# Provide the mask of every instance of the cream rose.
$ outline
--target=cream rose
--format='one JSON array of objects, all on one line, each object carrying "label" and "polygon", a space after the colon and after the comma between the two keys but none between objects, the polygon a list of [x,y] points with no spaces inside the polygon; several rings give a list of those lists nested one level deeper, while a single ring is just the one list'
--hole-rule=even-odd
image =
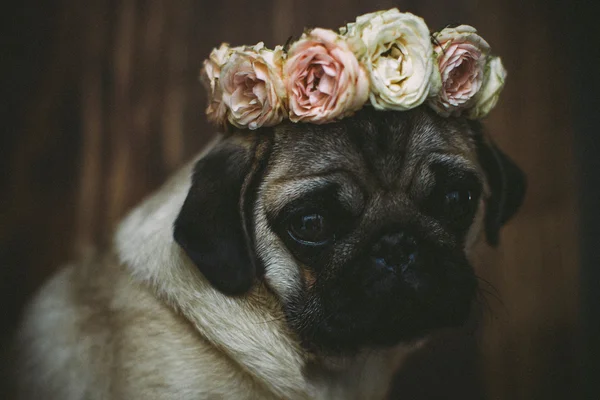
[{"label": "cream rose", "polygon": [[429,30],[422,18],[409,13],[400,13],[397,8],[359,16],[356,21],[341,29],[341,33],[347,36],[360,60],[365,66],[368,72],[371,84],[370,100],[372,105],[377,109],[407,110],[420,106],[430,95],[436,95],[440,87],[440,76],[435,64],[434,55]]},{"label": "cream rose", "polygon": [[237,48],[233,50],[226,64],[222,68],[219,81],[222,92],[223,103],[229,108],[228,119],[230,123],[239,128],[247,128],[254,130],[262,126],[272,126],[280,123],[286,114],[285,103],[285,89],[282,78],[282,67],[284,56],[283,48],[279,46],[272,50],[267,50],[262,42],[252,47]]},{"label": "cream rose", "polygon": [[324,123],[350,115],[362,107],[368,98],[369,90],[369,82],[366,74],[345,39],[333,31],[324,29],[315,29],[305,34],[289,49],[288,59],[284,67],[284,74],[289,103],[289,119],[294,122],[302,121],[318,124]]},{"label": "cream rose", "polygon": [[442,83],[442,87],[438,95],[429,102],[430,106],[443,116],[460,115],[461,111],[470,106],[476,94],[480,90],[484,77],[484,68],[490,49],[488,43],[477,34],[475,28],[467,25],[463,25],[453,28],[446,28],[434,35],[435,50]]},{"label": "cream rose", "polygon": [[485,117],[495,106],[497,102],[504,85],[507,73],[506,72],[499,57],[491,57],[486,65],[484,78],[482,86],[478,93],[476,94],[472,108],[468,110],[467,117],[471,119],[479,119]]},{"label": "cream rose", "polygon": [[219,79],[222,67],[230,57],[232,50],[227,43],[223,43],[220,47],[212,50],[208,59],[204,61],[204,67],[201,73],[201,80],[205,87],[209,95],[208,104],[206,111],[207,117],[210,121],[219,125],[223,124],[227,115],[227,108],[226,104],[222,102],[222,91],[220,86]]}]

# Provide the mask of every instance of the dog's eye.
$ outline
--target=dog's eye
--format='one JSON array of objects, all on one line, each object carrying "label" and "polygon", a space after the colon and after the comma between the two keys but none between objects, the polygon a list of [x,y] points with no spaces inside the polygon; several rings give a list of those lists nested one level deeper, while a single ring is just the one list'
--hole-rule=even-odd
[{"label": "dog's eye", "polygon": [[288,232],[292,239],[302,244],[309,245],[321,245],[325,244],[329,241],[331,234],[330,228],[324,216],[317,213],[311,213],[294,216],[290,222]]},{"label": "dog's eye", "polygon": [[431,189],[431,191],[424,200],[422,206],[425,213],[437,219],[449,229],[459,234],[464,234],[471,224],[478,206],[482,190],[482,183],[479,177],[474,171],[462,169],[455,166],[442,163],[430,165],[431,170],[434,174],[435,178],[435,184]]},{"label": "dog's eye", "polygon": [[444,215],[452,219],[460,219],[463,217],[470,215],[474,208],[475,198],[473,192],[467,189],[456,189],[445,192],[443,202],[443,207]]}]

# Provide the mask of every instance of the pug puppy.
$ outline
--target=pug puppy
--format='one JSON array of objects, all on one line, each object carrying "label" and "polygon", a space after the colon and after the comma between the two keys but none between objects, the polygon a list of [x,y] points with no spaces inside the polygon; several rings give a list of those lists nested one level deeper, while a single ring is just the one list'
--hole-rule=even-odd
[{"label": "pug puppy", "polygon": [[431,332],[440,328],[458,326],[466,322],[478,284],[469,259],[484,230],[490,244],[497,245],[500,227],[516,212],[524,197],[524,177],[521,171],[487,139],[478,123],[459,118],[442,118],[424,106],[405,112],[382,112],[367,108],[339,122],[323,125],[283,123],[273,128],[256,131],[234,131],[220,137],[208,150],[126,217],[115,234],[113,248],[100,255],[65,268],[46,284],[28,309],[19,337],[18,379],[20,399],[383,399],[402,357]]}]

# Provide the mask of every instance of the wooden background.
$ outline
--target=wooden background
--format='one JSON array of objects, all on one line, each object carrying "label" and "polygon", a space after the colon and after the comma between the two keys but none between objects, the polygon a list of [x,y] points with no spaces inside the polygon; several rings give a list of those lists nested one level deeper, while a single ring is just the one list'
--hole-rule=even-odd
[{"label": "wooden background", "polygon": [[285,42],[290,35],[298,36],[305,26],[338,27],[358,14],[396,6],[424,17],[432,31],[451,23],[469,23],[477,28],[502,58],[510,74],[501,102],[485,123],[500,146],[528,173],[529,191],[523,209],[504,231],[500,248],[488,251],[477,272],[493,285],[480,325],[438,335],[430,349],[411,360],[397,382],[396,397],[408,399],[560,399],[577,397],[579,356],[578,335],[578,260],[576,234],[576,189],[572,151],[573,138],[568,81],[560,78],[570,74],[564,52],[563,14],[545,0],[408,0],[400,1],[346,0],[86,0],[20,1],[3,10],[0,61],[2,134],[0,148],[0,292],[2,339],[8,338],[26,299],[62,263],[106,242],[112,229],[126,211],[163,182],[167,176],[199,150],[212,134],[202,115],[206,100],[197,79],[199,67],[211,48],[224,40],[234,45],[264,41],[269,46]]}]

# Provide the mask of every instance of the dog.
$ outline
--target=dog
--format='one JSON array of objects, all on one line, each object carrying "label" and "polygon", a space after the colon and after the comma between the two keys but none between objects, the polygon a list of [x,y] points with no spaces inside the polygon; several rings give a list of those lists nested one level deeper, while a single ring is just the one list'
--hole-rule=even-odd
[{"label": "dog", "polygon": [[223,135],[124,219],[116,231],[112,249],[63,269],[44,286],[28,308],[18,336],[18,391],[21,399],[373,399],[386,397],[392,377],[403,358],[436,329],[459,326],[467,320],[478,283],[469,259],[475,246],[486,238],[491,245],[498,244],[500,228],[518,210],[525,193],[525,174],[493,144],[479,123],[461,118],[442,118],[425,106],[405,112],[362,110],[350,118],[324,125],[285,123],[256,131],[233,130]]}]

